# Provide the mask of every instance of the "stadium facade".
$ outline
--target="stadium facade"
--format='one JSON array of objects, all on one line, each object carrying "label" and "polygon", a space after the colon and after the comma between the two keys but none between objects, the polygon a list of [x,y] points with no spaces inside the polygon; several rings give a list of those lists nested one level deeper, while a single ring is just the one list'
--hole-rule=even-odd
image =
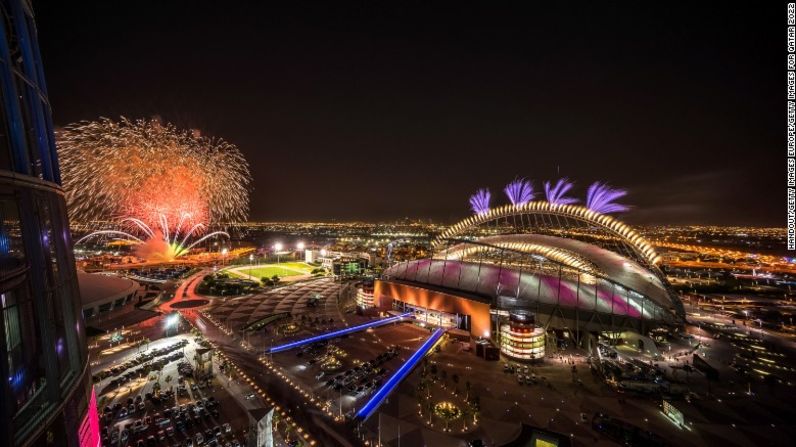
[{"label": "stadium facade", "polygon": [[445,231],[434,242],[434,254],[431,258],[398,263],[386,269],[374,288],[374,305],[381,308],[415,312],[417,318],[434,325],[458,328],[477,338],[491,338],[508,354],[518,352],[514,342],[527,347],[528,359],[539,355],[539,327],[545,331],[556,331],[581,343],[584,335],[613,334],[629,331],[642,335],[660,327],[676,327],[682,324],[684,315],[682,304],[657,265],[659,258],[650,244],[633,230],[616,219],[575,205],[557,205],[544,202],[530,202],[522,205],[508,205],[468,218]]},{"label": "stadium facade", "polygon": [[2,307],[0,314],[0,372],[4,378],[0,398],[0,445],[81,446],[99,446],[96,412],[90,386],[85,337],[74,259],[52,128],[51,111],[47,96],[32,10],[29,2],[21,0],[0,0],[0,28],[4,37],[0,41],[0,93],[2,102],[0,122],[0,295]]}]

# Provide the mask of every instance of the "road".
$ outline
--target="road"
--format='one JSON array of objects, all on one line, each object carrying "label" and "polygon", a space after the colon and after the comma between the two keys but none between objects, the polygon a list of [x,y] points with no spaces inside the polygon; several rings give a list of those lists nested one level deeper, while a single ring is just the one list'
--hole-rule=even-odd
[{"label": "road", "polygon": [[280,379],[266,372],[264,367],[253,354],[245,351],[240,345],[239,339],[227,336],[212,323],[200,315],[197,308],[182,309],[171,307],[177,302],[206,298],[196,294],[196,287],[212,269],[204,269],[186,279],[176,290],[174,299],[162,306],[170,311],[178,311],[198,328],[208,340],[216,344],[224,353],[259,385],[276,402],[286,410],[299,426],[303,427],[323,446],[340,446],[349,447],[357,444],[356,435],[348,425],[341,425],[328,419],[321,411],[308,405],[299,394],[289,387]]},{"label": "road", "polygon": [[355,432],[347,425],[340,425],[330,420],[319,410],[307,404],[300,395],[286,385],[281,379],[266,372],[264,367],[253,354],[246,352],[240,345],[238,339],[233,339],[219,330],[214,324],[193,311],[181,311],[204,335],[209,340],[216,344],[227,356],[233,362],[247,374],[276,402],[283,406],[298,425],[306,430],[323,446],[341,446],[348,447],[357,445]]}]

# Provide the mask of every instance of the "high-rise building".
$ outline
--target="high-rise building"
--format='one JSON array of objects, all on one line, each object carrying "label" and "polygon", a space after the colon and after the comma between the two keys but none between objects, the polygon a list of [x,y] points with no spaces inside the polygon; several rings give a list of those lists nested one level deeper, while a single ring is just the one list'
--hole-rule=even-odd
[{"label": "high-rise building", "polygon": [[52,127],[51,109],[45,84],[31,5],[28,0],[0,0],[0,138],[0,328],[0,375],[3,379],[0,397],[0,445],[70,446],[97,445],[95,417],[90,417],[89,405],[93,406],[82,317],[69,229]]}]

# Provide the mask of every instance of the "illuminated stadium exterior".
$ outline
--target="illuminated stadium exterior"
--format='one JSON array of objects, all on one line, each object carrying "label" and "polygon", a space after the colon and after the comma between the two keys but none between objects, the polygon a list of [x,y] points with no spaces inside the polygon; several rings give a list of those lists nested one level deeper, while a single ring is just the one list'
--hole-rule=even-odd
[{"label": "illuminated stadium exterior", "polygon": [[532,313],[537,326],[549,331],[569,332],[577,342],[587,333],[614,333],[631,331],[643,334],[660,326],[675,327],[682,323],[684,314],[682,304],[657,266],[659,258],[650,244],[632,229],[616,219],[581,206],[553,204],[548,202],[529,202],[516,205],[507,205],[476,214],[450,227],[433,242],[434,254],[431,258],[398,263],[385,270],[374,291],[374,303],[379,307],[414,312],[430,324],[454,327],[468,331],[472,336],[499,339],[501,330],[512,313]]}]

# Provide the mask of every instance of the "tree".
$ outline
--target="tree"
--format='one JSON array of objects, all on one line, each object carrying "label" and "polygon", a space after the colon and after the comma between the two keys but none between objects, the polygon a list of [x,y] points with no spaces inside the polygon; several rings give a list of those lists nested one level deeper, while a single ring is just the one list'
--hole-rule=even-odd
[{"label": "tree", "polygon": [[477,424],[478,417],[480,414],[480,399],[478,396],[474,396],[473,401],[470,406],[469,411],[470,415],[472,415],[473,419],[473,425]]},{"label": "tree", "polygon": [[468,429],[467,422],[468,417],[472,415],[472,411],[469,406],[470,405],[466,405],[461,409],[462,413],[463,425],[464,423],[463,429],[466,430]]},{"label": "tree", "polygon": [[423,383],[421,382],[418,387],[417,390],[417,396],[416,394],[419,409],[420,413],[421,418],[422,417],[423,411],[423,404],[424,400],[423,395]]}]

